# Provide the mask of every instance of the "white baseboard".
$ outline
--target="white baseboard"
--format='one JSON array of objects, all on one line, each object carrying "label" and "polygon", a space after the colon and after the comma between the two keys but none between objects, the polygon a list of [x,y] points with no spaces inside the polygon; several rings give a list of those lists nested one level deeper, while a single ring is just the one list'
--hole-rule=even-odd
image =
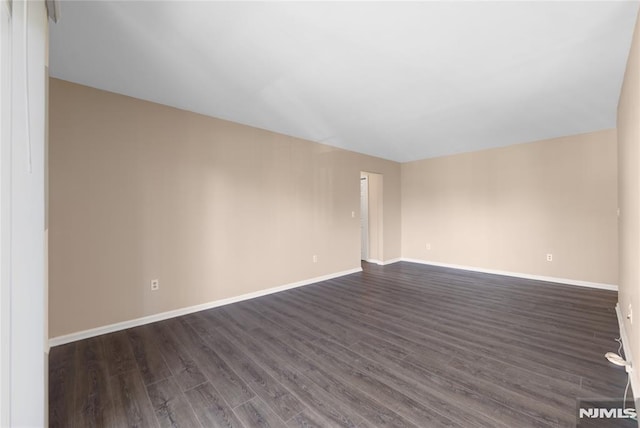
[{"label": "white baseboard", "polygon": [[126,329],[172,318],[200,311],[230,304],[267,295],[320,282],[363,271],[361,267],[287,284],[241,295],[183,308],[160,313],[90,329],[61,336],[50,338],[48,342],[49,347],[53,347],[80,340]]},{"label": "white baseboard", "polygon": [[[619,303],[617,303],[615,307],[619,325],[620,335],[623,346],[625,360],[630,361],[632,369],[629,374],[631,381],[631,387],[635,403],[640,393],[640,382],[636,373],[636,371],[640,369],[636,369],[636,361],[632,359],[631,348],[625,326],[624,319]],[[636,403],[636,408],[638,408],[638,403]]]},{"label": "white baseboard", "polygon": [[[92,337],[159,321],[229,304],[315,283],[363,271],[360,267],[353,269],[313,278],[267,289],[206,303],[147,316],[91,329],[55,337],[49,339],[47,348],[56,346]],[[381,265],[387,265],[402,261],[472,271],[516,277],[551,282],[617,291],[617,285],[594,283],[560,278],[548,277],[472,267],[407,258],[398,258],[385,261],[373,260],[367,261]]]},{"label": "white baseboard", "polygon": [[401,258],[394,258],[396,259],[391,259],[386,261],[382,261],[377,259],[369,259],[365,260],[366,262],[383,266],[386,265],[392,264],[398,262],[402,260]]},{"label": "white baseboard", "polygon": [[477,272],[522,278],[555,283],[607,290],[614,291],[618,291],[618,286],[613,284],[599,283],[563,278],[551,277],[506,271],[487,269],[476,267],[452,264],[428,261],[418,259],[406,258],[402,258],[401,261],[430,265]]}]

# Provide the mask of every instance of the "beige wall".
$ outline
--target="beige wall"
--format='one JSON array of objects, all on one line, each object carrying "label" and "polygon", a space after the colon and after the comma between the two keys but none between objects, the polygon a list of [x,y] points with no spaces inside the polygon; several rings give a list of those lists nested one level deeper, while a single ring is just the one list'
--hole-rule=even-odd
[{"label": "beige wall", "polygon": [[[226,298],[360,267],[360,170],[384,175],[383,228],[383,252],[385,260],[400,257],[400,168],[399,164],[74,84],[54,79],[50,83],[50,336],[53,337]],[[150,292],[150,279],[160,279],[160,291]],[[318,263],[312,263],[313,254],[318,255]]]},{"label": "beige wall", "polygon": [[[635,326],[626,317],[631,304],[633,312],[633,319],[639,320],[640,308],[638,304],[640,297],[640,31],[637,23],[635,30],[618,107],[617,127],[618,131],[618,181],[620,214],[619,223],[619,278],[619,305],[624,318],[624,327],[630,340],[631,354],[635,359],[633,367],[637,367],[640,355],[640,330]],[[635,396],[638,397],[637,387],[640,381],[637,368],[632,374],[634,381]]]},{"label": "beige wall", "polygon": [[[382,201],[369,200],[381,208],[382,237],[373,239],[370,257],[391,260],[400,257],[489,269],[617,285],[617,240],[616,131],[612,130],[403,164],[387,161],[54,79],[50,83],[50,337],[54,337],[231,297],[360,267],[359,172],[379,173]],[[148,281],[158,277],[161,290],[151,293]],[[554,254],[554,262],[546,262],[545,254]]]},{"label": "beige wall", "polygon": [[[593,133],[402,164],[402,255],[406,258],[519,273],[617,285],[617,242],[616,135],[615,129]],[[546,262],[546,253],[553,253],[553,262]],[[432,249],[425,249],[428,242]]]}]

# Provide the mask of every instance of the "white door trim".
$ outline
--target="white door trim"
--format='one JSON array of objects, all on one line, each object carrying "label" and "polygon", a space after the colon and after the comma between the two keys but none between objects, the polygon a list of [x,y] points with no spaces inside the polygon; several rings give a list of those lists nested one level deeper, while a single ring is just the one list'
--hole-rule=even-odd
[{"label": "white door trim", "polygon": [[11,20],[11,5],[8,0],[2,0],[0,7],[0,342],[3,346],[0,346],[0,427],[9,426],[11,403],[10,386],[11,382],[10,345],[11,340],[10,307],[11,296],[10,289],[11,264],[10,249],[10,200],[11,190],[10,186],[11,170],[11,124],[12,120],[11,105],[11,74],[12,64],[11,45],[12,41]]}]

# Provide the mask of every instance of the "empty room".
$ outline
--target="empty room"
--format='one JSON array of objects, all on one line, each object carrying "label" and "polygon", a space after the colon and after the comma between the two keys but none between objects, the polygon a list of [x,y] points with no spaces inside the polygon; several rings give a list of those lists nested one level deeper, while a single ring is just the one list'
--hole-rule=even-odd
[{"label": "empty room", "polygon": [[637,1],[225,2],[203,1],[1,1],[0,84],[0,278],[0,427],[637,427],[638,377],[640,297],[640,38]]}]

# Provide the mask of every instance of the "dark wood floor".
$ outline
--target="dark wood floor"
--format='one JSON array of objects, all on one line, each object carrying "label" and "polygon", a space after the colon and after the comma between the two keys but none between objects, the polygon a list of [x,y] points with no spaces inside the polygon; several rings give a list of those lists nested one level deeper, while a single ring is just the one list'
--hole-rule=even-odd
[{"label": "dark wood floor", "polygon": [[611,292],[433,267],[402,262],[383,267],[365,264],[364,272],[244,302],[56,347],[50,353],[50,426],[55,427],[285,427],[382,427],[568,427],[576,425],[576,397],[621,398],[627,381],[625,371],[606,362],[604,352],[617,350],[616,293]]}]

